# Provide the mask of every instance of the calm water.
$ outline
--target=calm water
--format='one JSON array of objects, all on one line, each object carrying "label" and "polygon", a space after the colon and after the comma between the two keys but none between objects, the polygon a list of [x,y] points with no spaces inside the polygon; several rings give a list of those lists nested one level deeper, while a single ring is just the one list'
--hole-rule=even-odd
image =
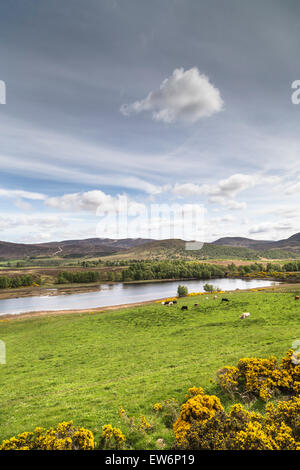
[{"label": "calm water", "polygon": [[177,291],[178,284],[185,284],[188,288],[189,292],[204,292],[203,286],[208,282],[218,287],[222,290],[246,289],[260,287],[264,287],[276,284],[271,281],[259,280],[224,279],[216,279],[218,280],[184,281],[152,282],[141,284],[125,284],[119,283],[111,285],[100,285],[98,291],[80,294],[74,294],[54,296],[36,296],[24,298],[8,299],[0,300],[0,315],[9,314],[16,314],[36,311],[53,310],[90,309],[107,306],[138,302],[175,296]]}]

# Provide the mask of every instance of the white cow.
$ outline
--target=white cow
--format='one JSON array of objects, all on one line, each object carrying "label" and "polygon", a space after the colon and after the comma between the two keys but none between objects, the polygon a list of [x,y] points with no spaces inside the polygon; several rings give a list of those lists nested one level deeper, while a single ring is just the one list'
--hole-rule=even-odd
[{"label": "white cow", "polygon": [[248,312],[244,312],[240,317],[240,319],[244,319],[250,317],[250,313]]}]

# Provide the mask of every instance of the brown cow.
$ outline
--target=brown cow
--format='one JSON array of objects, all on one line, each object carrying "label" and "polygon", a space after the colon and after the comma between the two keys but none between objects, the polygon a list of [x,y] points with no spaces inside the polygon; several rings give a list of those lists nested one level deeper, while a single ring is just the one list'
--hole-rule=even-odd
[{"label": "brown cow", "polygon": [[295,300],[299,300],[300,297],[299,296],[295,296]]}]

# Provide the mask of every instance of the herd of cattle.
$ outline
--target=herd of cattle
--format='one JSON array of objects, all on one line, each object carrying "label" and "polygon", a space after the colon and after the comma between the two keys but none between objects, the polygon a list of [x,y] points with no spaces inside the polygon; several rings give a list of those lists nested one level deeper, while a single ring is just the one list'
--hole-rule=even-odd
[{"label": "herd of cattle", "polygon": [[[177,304],[177,301],[173,300],[174,301],[162,301],[161,304],[171,306]],[[250,312],[244,312],[240,315],[240,319],[244,319],[250,317]],[[188,306],[186,305],[184,305],[180,307],[182,311],[188,310]],[[229,302],[229,299],[227,298],[221,298],[221,302]],[[296,295],[295,298],[295,300],[299,300],[300,298],[300,296]],[[195,302],[194,307],[198,307],[199,305],[200,304],[196,303]],[[219,298],[216,296],[213,297],[214,301],[215,300]],[[206,297],[207,301],[209,298],[210,297]]]},{"label": "herd of cattle", "polygon": [[[162,301],[161,304],[171,306],[177,304],[177,301],[173,300],[174,301]],[[248,312],[243,312],[240,317],[240,319],[244,319],[250,317],[250,313]],[[182,311],[188,310],[188,306],[186,305],[184,305],[180,307]],[[227,298],[221,298],[221,302],[229,302],[229,299]],[[195,302],[194,307],[198,307],[199,305],[200,304],[196,303]],[[216,296],[213,297],[214,301],[215,300],[219,298]],[[299,299],[298,295],[297,297],[296,295],[295,299]],[[209,298],[210,297],[206,297],[207,301]]]}]

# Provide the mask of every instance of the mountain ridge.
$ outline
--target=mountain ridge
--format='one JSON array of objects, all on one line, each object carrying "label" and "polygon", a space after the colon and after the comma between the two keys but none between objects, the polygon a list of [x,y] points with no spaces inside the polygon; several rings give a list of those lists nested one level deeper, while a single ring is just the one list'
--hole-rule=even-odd
[{"label": "mountain ridge", "polygon": [[[161,249],[184,250],[185,240],[177,240],[171,239],[159,240],[143,238],[127,238],[121,239],[99,238],[88,238],[86,239],[78,239],[38,243],[31,244],[0,241],[0,258],[5,259],[15,259],[27,257],[32,257],[72,256],[88,255],[103,256],[113,254],[130,252],[134,255],[135,252],[140,252],[144,247],[148,250],[153,251]],[[286,239],[282,239],[277,241],[271,240],[259,240],[243,237],[223,237],[210,243],[205,243],[206,247],[218,246],[218,254],[224,246],[224,250],[229,247],[262,251],[279,249],[300,253],[300,231]]]}]

